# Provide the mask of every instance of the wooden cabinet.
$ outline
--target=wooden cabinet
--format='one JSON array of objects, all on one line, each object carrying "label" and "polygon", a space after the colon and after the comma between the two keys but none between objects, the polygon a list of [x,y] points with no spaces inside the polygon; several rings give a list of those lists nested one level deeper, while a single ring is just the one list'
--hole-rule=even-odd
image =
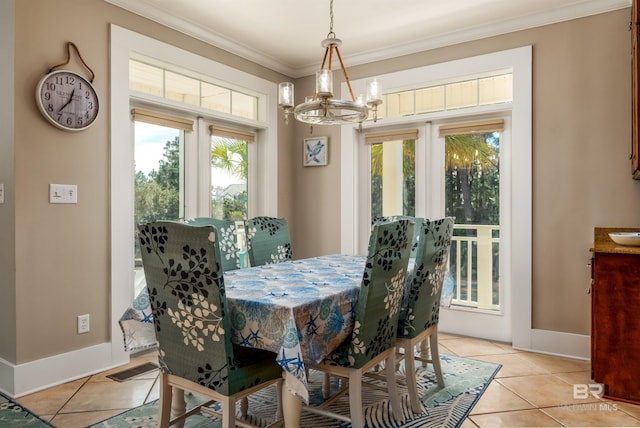
[{"label": "wooden cabinet", "polygon": [[596,242],[593,249],[593,256],[591,359],[591,375],[595,382],[604,384],[604,395],[608,398],[632,402],[640,404],[640,247],[621,247],[610,241],[600,245]]}]

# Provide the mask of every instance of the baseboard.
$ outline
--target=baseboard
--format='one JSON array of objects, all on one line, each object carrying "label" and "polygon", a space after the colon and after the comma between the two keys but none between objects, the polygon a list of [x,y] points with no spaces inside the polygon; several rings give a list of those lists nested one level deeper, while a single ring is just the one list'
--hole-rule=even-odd
[{"label": "baseboard", "polygon": [[588,360],[590,359],[590,336],[563,332],[537,329],[531,329],[531,335],[530,348],[516,347],[516,349],[519,349],[559,356]]},{"label": "baseboard", "polygon": [[0,358],[0,391],[12,398],[16,398],[54,386],[117,367],[127,363],[129,359],[129,354],[112,352],[112,343],[105,343],[86,348],[22,364],[14,365]]}]

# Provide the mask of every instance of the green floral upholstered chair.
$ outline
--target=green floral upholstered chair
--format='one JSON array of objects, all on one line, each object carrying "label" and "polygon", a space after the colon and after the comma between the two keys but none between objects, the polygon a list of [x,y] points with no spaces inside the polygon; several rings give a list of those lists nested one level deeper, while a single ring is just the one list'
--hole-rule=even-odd
[{"label": "green floral upholstered chair", "polygon": [[391,221],[403,219],[409,220],[414,223],[414,231],[412,239],[411,257],[415,258],[418,244],[419,234],[421,227],[421,225],[424,219],[420,217],[416,217],[399,215],[395,215],[393,216],[374,216],[372,222],[373,225],[377,222]]},{"label": "green floral upholstered chair", "polygon": [[[397,349],[403,349],[403,356],[405,360],[406,376],[412,410],[417,413],[422,412],[422,407],[417,392],[414,358],[425,363],[432,362],[439,386],[444,388],[444,382],[439,359],[437,329],[439,318],[440,301],[444,279],[448,266],[448,259],[452,236],[454,220],[451,216],[436,220],[424,220],[419,231],[419,244],[417,250],[415,264],[410,277],[407,280],[407,286],[405,293],[406,306],[401,309],[397,337]],[[422,345],[420,356],[415,355],[415,348],[418,344]],[[429,342],[430,358],[427,349],[427,338]]]},{"label": "green floral upholstered chair", "polygon": [[245,220],[245,230],[247,242],[247,250],[251,266],[258,266],[292,260],[292,251],[288,224],[286,218],[276,218],[263,216]]},{"label": "green floral upholstered chair", "polygon": [[[278,419],[282,414],[280,395],[282,368],[275,362],[276,356],[271,352],[233,345],[231,341],[231,324],[227,316],[229,312],[225,296],[224,281],[215,231],[212,226],[197,227],[175,222],[159,221],[138,226],[138,234],[158,345],[160,372],[159,427],[169,427],[176,419],[170,421],[173,388],[193,392],[209,399],[200,410],[213,413],[222,418],[222,427],[227,428],[235,426],[237,400],[276,382],[278,393]],[[213,402],[219,402],[222,407],[221,414],[208,408]]]},{"label": "green floral upholstered chair", "polygon": [[222,268],[224,272],[240,268],[239,251],[237,237],[237,230],[235,221],[231,220],[224,220],[207,217],[200,217],[192,219],[186,220],[185,223],[196,226],[203,226],[210,225],[216,227],[217,241],[219,245],[222,262]]},{"label": "green floral upholstered chair", "polygon": [[414,225],[408,219],[388,222],[379,222],[374,225],[370,237],[367,257],[355,311],[354,328],[351,336],[314,368],[330,375],[349,379],[344,388],[348,388],[350,408],[350,418],[330,411],[327,406],[331,399],[319,406],[303,406],[303,410],[343,420],[350,421],[353,428],[364,427],[364,418],[362,404],[362,378],[364,374],[384,360],[388,391],[394,417],[400,418],[402,414],[396,386],[395,371],[395,348],[398,318],[410,253]]}]

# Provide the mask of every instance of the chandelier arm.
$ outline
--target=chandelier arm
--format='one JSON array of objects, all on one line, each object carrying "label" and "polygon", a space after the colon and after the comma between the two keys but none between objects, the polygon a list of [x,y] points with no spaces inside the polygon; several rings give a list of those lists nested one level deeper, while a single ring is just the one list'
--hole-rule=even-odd
[{"label": "chandelier arm", "polygon": [[329,52],[329,47],[328,45],[325,49],[325,51],[322,63],[320,68],[321,70],[324,69]]},{"label": "chandelier arm", "polygon": [[335,48],[345,79],[345,81],[348,87],[352,100],[354,103],[356,99],[353,92],[352,86],[351,86],[349,78],[338,48],[337,45]]}]

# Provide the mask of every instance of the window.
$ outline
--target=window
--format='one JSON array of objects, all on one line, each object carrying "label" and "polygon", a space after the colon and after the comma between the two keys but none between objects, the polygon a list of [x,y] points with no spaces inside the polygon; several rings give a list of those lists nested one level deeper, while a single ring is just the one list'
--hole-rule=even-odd
[{"label": "window", "polygon": [[444,84],[392,92],[383,95],[383,104],[379,107],[378,114],[379,118],[394,118],[419,115],[450,110],[498,104],[511,102],[513,95],[512,87],[513,81],[513,73],[496,73],[485,77],[481,77],[459,81],[454,81]]},{"label": "window", "polygon": [[439,136],[445,138],[444,165],[444,175],[445,215],[455,217],[456,225],[450,255],[450,270],[457,288],[452,305],[499,312],[501,302],[500,273],[500,143],[503,126],[502,120],[490,121],[466,123],[439,127]]},{"label": "window", "polygon": [[217,126],[210,126],[211,154],[211,197],[210,216],[215,218],[240,221],[248,217],[248,176],[249,154],[248,145],[256,140],[253,133]]},{"label": "window", "polygon": [[371,219],[380,216],[389,216],[398,215],[415,216],[415,149],[417,129],[394,132],[385,132],[368,134],[364,141],[370,145],[371,173]]},{"label": "window", "polygon": [[207,80],[203,77],[199,77],[175,66],[171,66],[152,59],[136,55],[137,59],[129,59],[129,86],[130,90],[147,94],[186,104],[202,107],[202,108],[248,119],[259,120],[258,111],[259,97],[233,89],[223,82],[215,83],[211,77]]}]

